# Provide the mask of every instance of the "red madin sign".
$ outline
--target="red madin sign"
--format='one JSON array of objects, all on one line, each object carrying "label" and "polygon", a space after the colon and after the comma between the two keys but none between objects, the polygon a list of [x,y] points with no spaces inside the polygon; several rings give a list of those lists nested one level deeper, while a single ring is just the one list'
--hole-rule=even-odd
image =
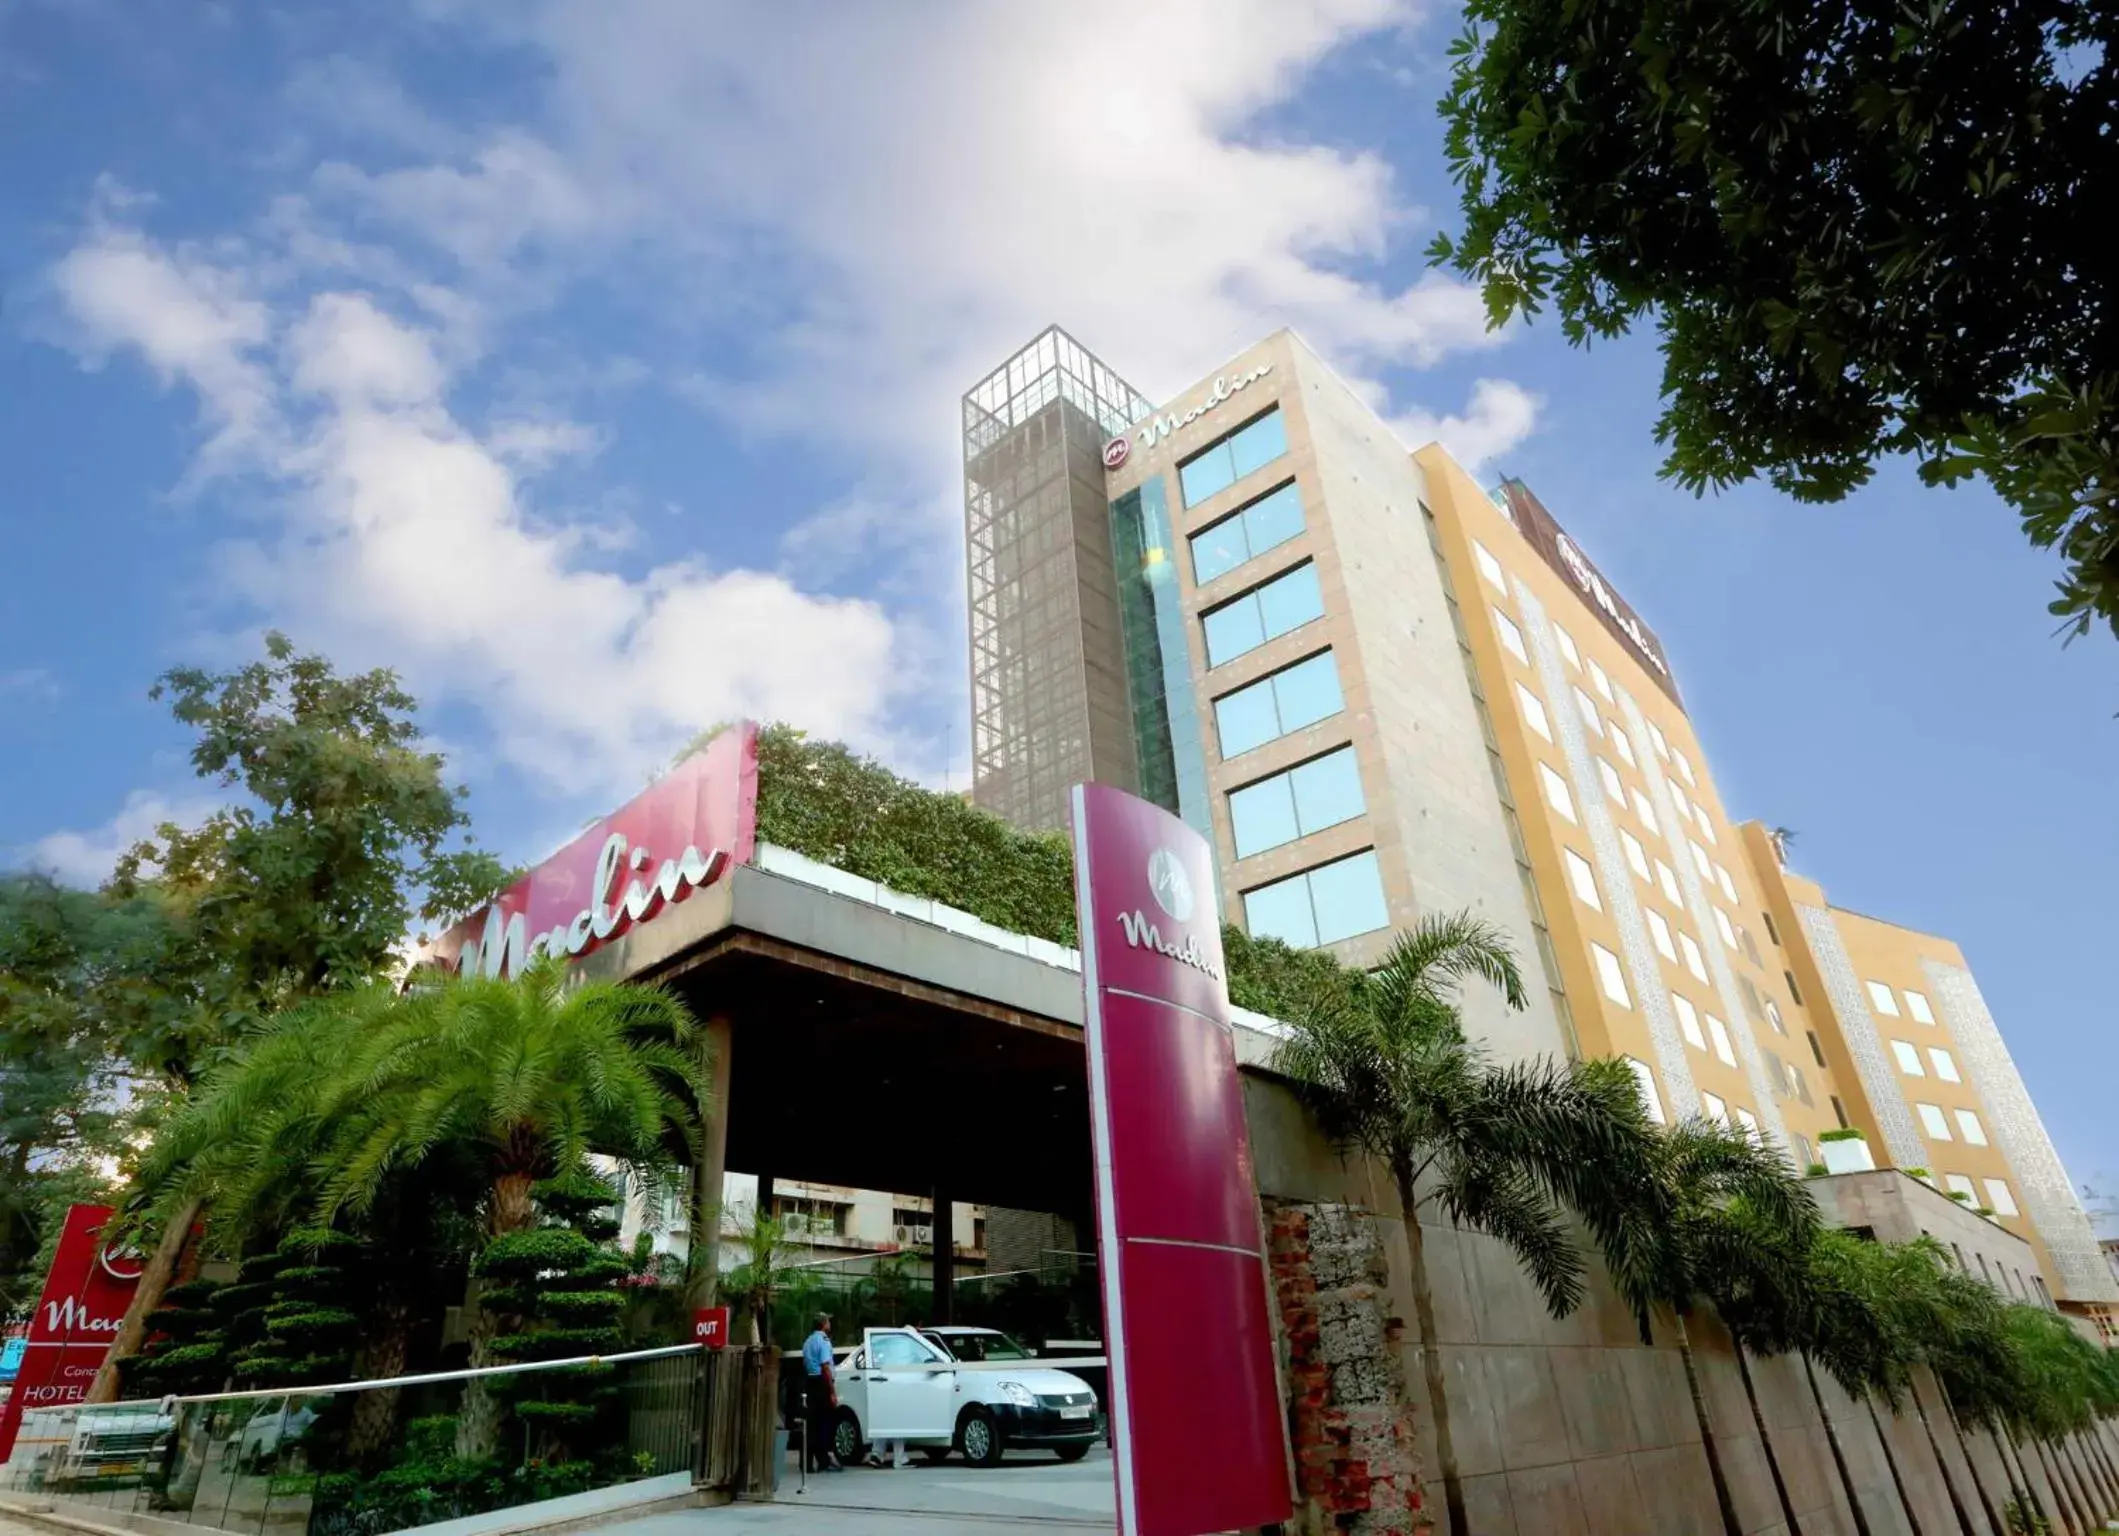
[{"label": "red madin sign", "polygon": [[130,1302],[141,1270],[129,1254],[107,1250],[100,1235],[115,1212],[106,1205],[74,1205],[69,1209],[42,1296],[29,1323],[21,1366],[8,1402],[0,1412],[0,1464],[11,1454],[24,1410],[56,1408],[83,1401]]},{"label": "red madin sign", "polygon": [[586,831],[443,937],[435,953],[451,969],[489,977],[513,976],[541,953],[580,958],[748,862],[754,851],[757,784],[756,726],[748,721],[724,731],[632,801]]},{"label": "red madin sign", "polygon": [[1224,972],[1211,850],[1193,829],[1154,805],[1106,786],[1084,783],[1073,791],[1073,829],[1091,1095],[1091,1119],[1120,1532],[1125,1536],[1187,1536],[1284,1522],[1291,1509],[1289,1463],[1273,1347],[1266,1263]]}]

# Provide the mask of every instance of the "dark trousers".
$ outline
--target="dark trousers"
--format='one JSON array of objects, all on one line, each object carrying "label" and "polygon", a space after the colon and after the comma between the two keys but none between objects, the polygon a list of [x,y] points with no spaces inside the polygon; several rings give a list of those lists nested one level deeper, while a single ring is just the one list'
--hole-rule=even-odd
[{"label": "dark trousers", "polygon": [[832,1385],[820,1374],[805,1379],[805,1404],[808,1439],[808,1470],[822,1470],[833,1463],[832,1450],[835,1420]]}]

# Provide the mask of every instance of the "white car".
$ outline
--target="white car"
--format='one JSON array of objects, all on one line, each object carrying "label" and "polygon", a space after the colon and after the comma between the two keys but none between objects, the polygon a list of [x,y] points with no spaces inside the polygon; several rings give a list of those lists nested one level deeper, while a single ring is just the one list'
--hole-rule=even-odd
[{"label": "white car", "polygon": [[1078,1461],[1103,1435],[1095,1394],[1086,1382],[1072,1374],[1037,1364],[1031,1352],[1006,1335],[992,1329],[940,1327],[928,1329],[870,1329],[862,1344],[836,1366],[838,1409],[833,1449],[843,1463],[853,1463],[872,1440],[901,1438],[932,1462],[941,1462],[955,1448],[976,1466],[995,1466],[1007,1449],[1049,1448],[1063,1461]]}]

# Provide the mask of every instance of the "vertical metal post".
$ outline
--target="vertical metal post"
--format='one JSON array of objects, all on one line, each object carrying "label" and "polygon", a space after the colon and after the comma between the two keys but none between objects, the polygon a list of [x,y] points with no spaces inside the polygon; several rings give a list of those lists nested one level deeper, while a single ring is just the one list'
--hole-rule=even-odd
[{"label": "vertical metal post", "polygon": [[954,1214],[953,1199],[947,1186],[937,1183],[933,1192],[932,1258],[931,1262],[935,1323],[945,1324],[953,1321],[955,1272],[954,1257]]}]

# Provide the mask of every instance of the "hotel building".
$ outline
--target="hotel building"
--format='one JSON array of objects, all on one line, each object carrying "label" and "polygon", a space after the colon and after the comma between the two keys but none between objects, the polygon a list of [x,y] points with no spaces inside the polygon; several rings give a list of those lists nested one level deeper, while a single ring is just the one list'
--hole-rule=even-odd
[{"label": "hotel building", "polygon": [[[1247,930],[1370,964],[1422,913],[1472,909],[1511,934],[1535,984],[1521,1012],[1480,988],[1466,995],[1466,1025],[1503,1059],[1541,1053],[1625,1057],[1659,1116],[1706,1114],[1749,1129],[1811,1166],[1826,1132],[1858,1127],[1883,1163],[1928,1169],[2032,1243],[2052,1297],[2083,1304],[2119,1302],[2083,1217],[1961,956],[1949,943],[1828,908],[1818,890],[1783,870],[1765,833],[1729,818],[1659,639],[1524,484],[1484,490],[1436,444],[1410,454],[1366,403],[1290,330],[1268,336],[1161,408],[1055,327],[967,392],[963,402],[975,802],[1026,828],[1062,828],[1070,784],[1090,778],[1133,790],[1181,815],[1217,848],[1223,912]],[[1882,1029],[1882,987],[1912,1020],[1917,1005],[1938,1022]],[[1891,1073],[1917,1051],[1917,1094]]]}]

